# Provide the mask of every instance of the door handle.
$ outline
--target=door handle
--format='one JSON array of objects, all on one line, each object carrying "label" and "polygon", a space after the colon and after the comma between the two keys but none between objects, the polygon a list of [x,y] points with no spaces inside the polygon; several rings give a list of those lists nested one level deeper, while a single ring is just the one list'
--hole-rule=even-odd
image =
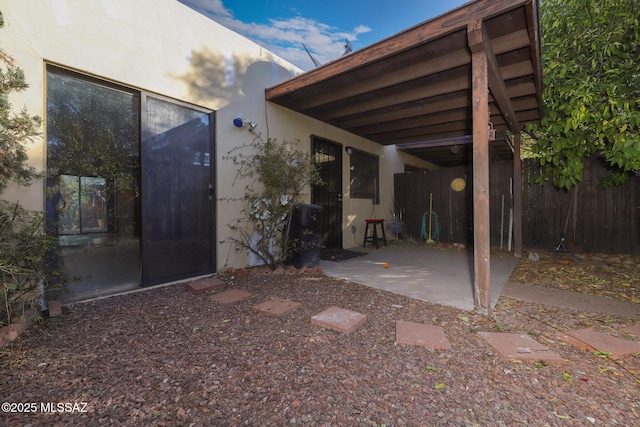
[{"label": "door handle", "polygon": [[211,200],[213,199],[214,191],[213,187],[210,183],[208,186],[208,199]]}]

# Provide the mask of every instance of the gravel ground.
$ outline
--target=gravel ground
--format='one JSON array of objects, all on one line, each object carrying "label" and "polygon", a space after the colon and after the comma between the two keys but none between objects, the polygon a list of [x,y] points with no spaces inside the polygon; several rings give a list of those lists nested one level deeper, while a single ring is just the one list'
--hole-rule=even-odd
[{"label": "gravel ground", "polygon": [[[4,402],[26,404],[31,413],[0,413],[0,424],[10,426],[94,425],[139,426],[272,426],[295,425],[326,426],[556,426],[640,426],[640,355],[614,360],[578,349],[555,338],[558,330],[589,327],[620,337],[619,329],[632,323],[631,319],[547,307],[503,298],[490,317],[424,302],[324,276],[251,276],[229,280],[230,286],[253,293],[253,298],[225,306],[208,300],[211,294],[192,295],[182,284],[65,307],[64,315],[39,324],[0,351],[0,392]],[[477,331],[526,332],[567,360],[563,365],[504,360],[478,336]],[[445,352],[395,343],[395,319],[443,326],[453,348]],[[311,325],[310,317],[334,305],[369,315],[363,327],[348,335]],[[249,308],[274,296],[301,302],[302,307],[277,318],[254,312]],[[634,342],[639,337],[625,336]]]},{"label": "gravel ground", "polygon": [[591,254],[552,252],[537,252],[539,260],[533,261],[527,257],[523,257],[511,277],[513,282],[531,284],[548,288],[575,291],[590,295],[600,296],[622,301],[640,304],[640,256]]}]

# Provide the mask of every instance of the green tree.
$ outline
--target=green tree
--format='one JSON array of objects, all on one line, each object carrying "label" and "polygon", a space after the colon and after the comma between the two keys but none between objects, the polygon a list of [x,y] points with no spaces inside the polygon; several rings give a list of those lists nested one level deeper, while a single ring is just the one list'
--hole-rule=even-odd
[{"label": "green tree", "polygon": [[544,70],[543,117],[539,125],[526,127],[535,141],[530,149],[540,162],[544,172],[539,181],[552,179],[555,187],[569,189],[582,179],[584,158],[594,155],[601,155],[611,167],[612,173],[603,184],[608,185],[620,184],[626,181],[630,173],[640,171],[640,3],[636,0],[543,0],[541,4],[542,57]]},{"label": "green tree", "polygon": [[[53,241],[44,234],[44,219],[42,213],[28,212],[17,203],[0,200],[0,325],[10,322],[15,315],[20,315],[25,309],[36,305],[40,294],[40,284],[48,279],[45,266]],[[9,99],[12,93],[23,91],[28,87],[23,71],[17,67],[13,58],[0,48],[0,195],[10,182],[26,185],[39,175],[27,162],[26,145],[40,134],[41,120],[38,116],[30,116],[25,108],[16,114],[13,109]],[[0,11],[0,28],[4,26],[3,16]]]},{"label": "green tree", "polygon": [[[41,125],[41,119],[37,116],[31,116],[24,107],[18,114],[14,113],[9,97],[11,93],[25,90],[28,86],[25,80],[24,72],[15,63],[12,57],[0,48],[0,193],[5,189],[10,181],[14,181],[24,185],[37,176],[35,169],[27,165],[26,143],[32,141],[39,133]],[[4,27],[4,19],[0,11],[0,28]]]}]

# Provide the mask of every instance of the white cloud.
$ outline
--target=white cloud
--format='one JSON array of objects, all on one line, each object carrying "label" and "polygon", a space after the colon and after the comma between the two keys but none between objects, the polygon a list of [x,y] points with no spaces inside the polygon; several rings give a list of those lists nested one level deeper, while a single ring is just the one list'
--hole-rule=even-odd
[{"label": "white cloud", "polygon": [[364,25],[358,25],[354,30],[355,33],[358,34],[363,34],[371,31],[373,30],[369,27]]},{"label": "white cloud", "polygon": [[194,8],[222,25],[247,37],[262,45],[279,56],[304,69],[313,68],[313,63],[302,46],[303,42],[320,63],[328,62],[342,56],[346,38],[352,43],[358,39],[358,35],[371,31],[369,27],[362,25],[357,26],[349,31],[344,31],[317,21],[299,16],[287,19],[271,19],[269,24],[247,23],[234,18],[232,12],[224,6],[221,0],[180,0],[184,3]]}]

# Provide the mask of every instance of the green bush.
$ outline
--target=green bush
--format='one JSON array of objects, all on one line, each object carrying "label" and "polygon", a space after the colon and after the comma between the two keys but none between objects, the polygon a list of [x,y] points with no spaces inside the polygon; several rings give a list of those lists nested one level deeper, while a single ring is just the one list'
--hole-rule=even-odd
[{"label": "green bush", "polygon": [[[0,290],[0,325],[9,323],[13,317],[20,316],[25,309],[36,307],[40,294],[41,284],[46,287],[54,283],[60,283],[53,274],[46,272],[46,260],[53,255],[53,239],[45,235],[44,218],[42,213],[28,212],[17,203],[0,200],[0,271],[2,280]],[[28,186],[32,180],[41,176],[27,162],[26,144],[31,142],[40,134],[42,121],[38,116],[30,116],[24,108],[16,114],[9,100],[10,93],[22,91],[28,88],[23,71],[15,64],[13,58],[0,48],[0,196],[10,182]],[[4,26],[3,16],[0,12],[0,28]]]},{"label": "green bush", "polygon": [[61,283],[56,276],[45,272],[49,270],[46,264],[54,249],[55,239],[43,234],[43,214],[27,211],[18,204],[0,200],[0,275],[2,282],[2,291],[0,295],[0,324],[8,324],[13,317],[21,315],[24,310],[31,308],[39,308],[38,301],[41,295],[41,286],[48,289]]},{"label": "green bush", "polygon": [[273,265],[288,258],[297,248],[297,243],[288,238],[288,231],[291,215],[296,206],[303,191],[312,185],[321,183],[318,170],[309,153],[304,151],[298,141],[286,141],[279,142],[274,139],[262,140],[258,135],[251,143],[237,147],[224,158],[233,162],[238,168],[237,179],[242,179],[248,182],[244,190],[242,216],[229,226],[234,232],[234,236],[228,239],[235,247],[235,251],[245,251],[251,253],[267,265]]}]

